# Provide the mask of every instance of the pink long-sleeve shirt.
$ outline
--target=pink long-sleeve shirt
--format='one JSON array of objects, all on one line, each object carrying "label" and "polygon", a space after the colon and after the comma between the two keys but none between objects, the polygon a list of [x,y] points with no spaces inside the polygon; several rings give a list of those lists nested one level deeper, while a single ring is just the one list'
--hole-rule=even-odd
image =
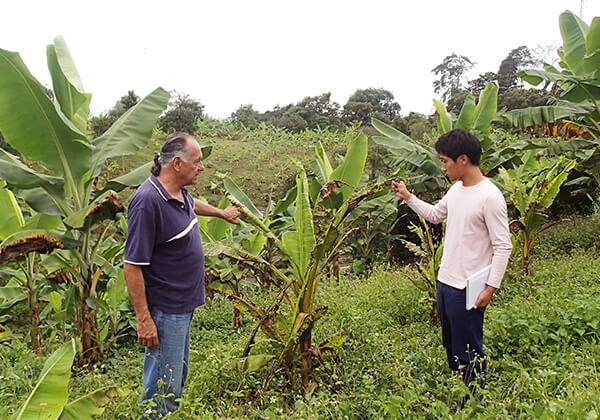
[{"label": "pink long-sleeve shirt", "polygon": [[485,267],[491,263],[491,269],[487,284],[496,288],[500,286],[512,249],[508,223],[506,202],[501,192],[487,177],[475,185],[466,187],[460,181],[456,182],[435,206],[418,199],[414,194],[407,202],[408,206],[429,222],[439,223],[447,218],[444,246],[438,281],[459,289],[465,289],[467,277]]}]

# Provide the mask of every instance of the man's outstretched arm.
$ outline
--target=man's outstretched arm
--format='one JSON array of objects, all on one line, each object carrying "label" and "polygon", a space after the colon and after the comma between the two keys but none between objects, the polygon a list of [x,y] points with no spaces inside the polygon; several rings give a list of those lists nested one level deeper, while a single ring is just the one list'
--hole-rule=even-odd
[{"label": "man's outstretched arm", "polygon": [[231,223],[235,224],[239,224],[239,221],[237,219],[241,214],[240,210],[236,206],[231,204],[225,209],[220,209],[202,201],[194,198],[194,210],[197,215],[216,217],[219,217]]}]

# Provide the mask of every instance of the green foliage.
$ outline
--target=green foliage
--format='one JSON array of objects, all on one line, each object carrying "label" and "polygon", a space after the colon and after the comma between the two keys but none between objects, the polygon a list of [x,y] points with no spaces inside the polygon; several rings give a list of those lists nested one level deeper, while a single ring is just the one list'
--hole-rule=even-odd
[{"label": "green foliage", "polygon": [[401,108],[399,104],[394,101],[394,97],[392,93],[382,88],[369,88],[367,89],[359,89],[352,94],[343,108],[343,118],[347,123],[352,122],[360,122],[365,125],[369,124],[372,118],[376,118],[384,121],[390,123],[398,116]]},{"label": "green foliage", "polygon": [[503,109],[510,110],[545,106],[549,101],[551,97],[545,90],[532,89],[514,88],[499,93],[498,100],[498,108]]},{"label": "green foliage", "polygon": [[289,104],[282,107],[276,106],[273,110],[262,113],[255,110],[252,105],[241,105],[235,112],[231,114],[231,120],[236,124],[244,128],[251,129],[255,129],[261,124],[271,125],[288,130],[294,133],[298,133],[304,130],[313,130],[318,128],[325,129],[338,129],[342,126],[340,118],[339,104],[335,102],[331,101],[331,93],[327,92],[313,97],[306,97],[295,104]]},{"label": "green foliage", "polygon": [[[107,160],[118,156],[131,155],[145,147],[150,137],[156,120],[168,102],[168,93],[159,88],[126,112],[100,137],[89,141],[84,132],[89,110],[90,94],[83,92],[80,79],[64,41],[58,37],[48,48],[48,63],[52,76],[57,103],[52,102],[43,86],[30,74],[17,53],[0,50],[0,128],[9,143],[34,165],[28,166],[10,154],[0,151],[0,177],[4,178],[9,189],[20,192],[25,201],[37,212],[60,217],[69,236],[79,241],[78,245],[70,251],[58,255],[76,285],[76,294],[72,304],[78,306],[77,317],[81,339],[81,363],[91,365],[102,358],[102,349],[95,312],[86,303],[95,291],[95,275],[104,263],[97,263],[96,252],[111,224],[107,224],[94,242],[91,232],[105,219],[116,219],[116,214],[124,209],[115,192],[99,190],[95,182]],[[145,172],[139,181],[148,176]]]},{"label": "green foliage", "polygon": [[414,112],[410,112],[407,117],[396,117],[391,125],[401,132],[405,133],[410,137],[416,139],[423,139],[425,135],[431,133],[434,126],[430,118],[422,114]]},{"label": "green foliage", "polygon": [[570,11],[564,11],[559,18],[559,22],[563,43],[558,52],[561,59],[560,67],[564,70],[560,71],[552,66],[546,65],[544,70],[522,70],[517,75],[532,85],[537,86],[543,83],[547,86],[554,85],[560,92],[560,98],[577,106],[590,108],[587,114],[576,114],[572,116],[581,122],[581,127],[587,129],[589,134],[597,140],[600,133],[600,108],[598,104],[600,97],[600,85],[595,74],[600,63],[600,17],[595,17],[589,26]]},{"label": "green foliage", "polygon": [[111,127],[116,121],[119,118],[128,110],[137,104],[140,100],[139,95],[138,97],[132,89],[126,95],[121,97],[111,109],[110,109],[106,115],[101,113],[100,115],[89,118],[87,125],[88,130],[93,137],[99,137]]},{"label": "green foliage", "polygon": [[[598,295],[597,280],[600,275],[600,260],[593,250],[576,246],[578,233],[582,232],[585,244],[592,244],[600,226],[597,218],[577,217],[546,232],[534,245],[533,275],[527,281],[511,270],[487,310],[484,344],[488,357],[488,384],[477,401],[469,402],[462,411],[456,405],[464,391],[460,377],[449,370],[437,327],[431,325],[420,301],[427,295],[411,285],[407,277],[418,273],[410,267],[377,266],[360,278],[346,273],[335,282],[325,281],[320,284],[316,299],[328,304],[329,310],[313,331],[314,343],[321,343],[335,331],[344,330],[345,343],[334,353],[325,353],[322,362],[315,365],[313,374],[319,386],[305,396],[292,392],[284,375],[274,377],[269,388],[256,395],[268,366],[247,374],[240,359],[255,325],[247,321],[239,331],[231,325],[231,302],[218,295],[208,305],[197,310],[191,328],[190,369],[180,409],[174,416],[180,419],[219,418],[317,418],[321,419],[358,418],[467,418],[585,418],[591,410],[600,411],[600,399],[598,359],[600,352],[598,330],[591,331],[589,315],[598,318]],[[68,392],[72,401],[106,385],[132,390],[126,397],[113,399],[99,419],[131,418],[137,416],[143,350],[132,339],[122,344],[104,363],[105,368],[92,373],[74,370]],[[44,361],[34,355],[18,338],[0,348],[0,418],[10,418],[20,407],[36,382]],[[246,291],[249,299],[267,304],[278,296],[275,288],[266,296],[262,290],[252,289]],[[270,345],[259,336],[253,351],[259,354]],[[561,251],[563,242],[571,244],[573,249]],[[565,339],[557,344],[551,334]],[[583,336],[573,328],[583,328]],[[13,333],[19,334],[20,328],[15,326]]]},{"label": "green foliage", "polygon": [[53,352],[46,361],[36,384],[20,410],[13,416],[13,420],[46,419],[77,420],[91,420],[93,415],[98,415],[103,413],[106,406],[113,398],[127,395],[117,387],[111,386],[100,389],[87,396],[77,399],[67,404],[68,394],[68,385],[71,374],[71,367],[75,354],[75,340],[66,343]]},{"label": "green foliage", "polygon": [[475,64],[467,57],[453,53],[443,59],[442,63],[435,67],[431,72],[440,77],[433,82],[434,92],[441,94],[442,99],[444,102],[459,90],[463,88],[465,75]]},{"label": "green foliage", "polygon": [[231,114],[231,119],[234,123],[239,124],[244,128],[249,129],[253,129],[257,127],[259,123],[259,119],[260,113],[254,109],[252,104],[247,104],[243,105],[240,105],[236,111]]},{"label": "green foliage", "polygon": [[521,253],[522,268],[524,273],[529,274],[530,253],[532,245],[539,234],[543,232],[555,223],[548,224],[546,212],[553,202],[567,178],[569,173],[576,166],[576,161],[571,160],[565,162],[562,157],[553,162],[543,157],[537,162],[535,156],[531,151],[524,154],[522,165],[514,169],[500,169],[500,177],[509,196],[509,200],[518,216],[511,223],[513,245],[519,245]]},{"label": "green foliage", "polygon": [[158,125],[160,129],[166,133],[177,131],[193,133],[197,130],[197,122],[203,118],[203,114],[204,106],[198,101],[185,94],[176,94],[173,99],[169,102],[169,106],[167,112],[158,119]]},{"label": "green foliage", "polygon": [[523,45],[511,50],[505,59],[501,63],[497,74],[497,78],[500,89],[500,93],[503,93],[507,91],[518,87],[519,81],[517,74],[519,70],[530,67],[536,64],[531,52],[525,45]]},{"label": "green foliage", "polygon": [[[419,259],[416,265],[416,270],[418,274],[416,276],[412,273],[407,277],[415,287],[427,293],[427,298],[421,301],[429,306],[431,319],[434,324],[438,324],[439,316],[437,309],[437,276],[440,266],[443,249],[443,237],[439,241],[434,237],[433,232],[429,225],[423,218],[419,218],[421,223],[420,226],[416,225],[411,225],[410,230],[417,234],[421,244],[415,244],[406,240],[402,240],[409,250],[415,254]],[[445,225],[443,229],[445,232]]]},{"label": "green foliage", "polygon": [[[480,93],[489,83],[497,81],[497,77],[496,73],[490,72],[485,72],[487,73],[481,74],[476,78],[468,82],[469,92],[475,95],[479,95]],[[451,108],[449,103],[448,108],[452,110],[452,106]]]},{"label": "green foliage", "polygon": [[361,202],[354,213],[350,216],[351,222],[357,229],[348,239],[348,246],[344,253],[350,255],[352,259],[352,269],[355,274],[366,274],[377,261],[392,261],[392,249],[394,242],[403,236],[393,233],[398,222],[398,198],[393,194],[386,194],[379,197]]},{"label": "green foliage", "polygon": [[[312,358],[327,350],[336,349],[344,340],[334,336],[317,346],[312,345],[312,330],[328,308],[316,306],[315,298],[321,279],[351,231],[346,217],[366,198],[383,190],[386,185],[380,184],[354,193],[362,174],[367,154],[367,137],[361,134],[352,141],[342,162],[334,169],[320,144],[317,150],[317,167],[320,171],[315,178],[311,188],[303,166],[299,164],[295,188],[274,209],[284,209],[293,204],[294,209],[292,218],[283,230],[275,230],[271,211],[265,215],[257,209],[236,185],[224,177],[224,186],[228,193],[227,199],[241,208],[246,221],[271,241],[279,253],[278,259],[288,262],[280,268],[258,256],[253,256],[236,245],[217,244],[206,248],[206,254],[211,256],[224,255],[236,261],[252,262],[266,266],[285,286],[276,299],[268,308],[243,296],[231,293],[230,297],[238,310],[250,313],[258,323],[255,333],[260,329],[270,340],[274,348],[270,352],[249,354],[255,339],[253,334],[245,350],[247,368],[257,368],[271,359],[275,362],[263,382],[262,389],[266,387],[277,369],[283,365],[290,376],[299,360],[303,393],[315,387],[312,381]],[[339,200],[328,200],[334,193],[339,195]],[[283,301],[289,305],[285,310],[282,306]]]}]

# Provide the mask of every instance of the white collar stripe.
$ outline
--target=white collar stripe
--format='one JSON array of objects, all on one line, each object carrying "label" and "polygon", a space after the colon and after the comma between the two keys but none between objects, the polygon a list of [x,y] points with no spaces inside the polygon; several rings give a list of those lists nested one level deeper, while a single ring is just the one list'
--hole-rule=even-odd
[{"label": "white collar stripe", "polygon": [[194,217],[191,221],[189,225],[184,230],[165,242],[171,242],[171,241],[179,239],[187,235],[196,224],[197,226],[198,221],[196,217]]},{"label": "white collar stripe", "polygon": [[149,179],[149,181],[159,193],[165,201],[168,201],[167,197],[163,194],[161,190],[152,180],[153,179]]}]

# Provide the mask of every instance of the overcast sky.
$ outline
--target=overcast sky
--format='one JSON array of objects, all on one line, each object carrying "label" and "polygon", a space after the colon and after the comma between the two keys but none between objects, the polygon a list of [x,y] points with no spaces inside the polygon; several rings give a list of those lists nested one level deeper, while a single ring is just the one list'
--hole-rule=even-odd
[{"label": "overcast sky", "polygon": [[[334,100],[343,105],[356,89],[373,87],[391,90],[405,115],[411,111],[432,113],[434,69],[451,52],[466,56],[477,63],[471,74],[472,78],[487,71],[497,72],[500,63],[512,49],[524,44],[531,48],[561,43],[557,16],[567,8],[579,16],[582,0],[395,0],[344,1],[320,0],[219,0],[207,1],[155,0],[53,1],[5,0],[2,5],[2,22],[0,26],[0,48],[19,52],[31,72],[45,85],[51,85],[46,63],[46,47],[58,34],[64,37],[80,73],[85,90],[92,94],[91,113],[96,115],[111,108],[118,99],[132,89],[142,97],[159,86],[187,94],[203,103],[208,116],[226,118],[242,104],[252,104],[261,112],[296,101],[330,91]],[[583,19],[589,24],[594,16],[600,16],[600,0],[584,0]]]}]

